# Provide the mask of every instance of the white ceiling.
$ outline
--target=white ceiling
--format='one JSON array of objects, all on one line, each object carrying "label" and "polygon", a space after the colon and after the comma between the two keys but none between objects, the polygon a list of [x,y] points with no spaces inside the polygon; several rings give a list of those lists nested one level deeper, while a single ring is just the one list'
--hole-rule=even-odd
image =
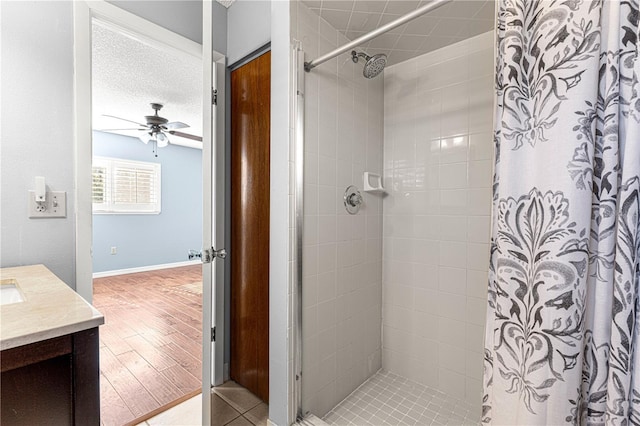
[{"label": "white ceiling", "polygon": [[[488,31],[494,28],[494,16],[495,0],[453,0],[453,1],[410,22],[372,40],[360,47],[369,54],[386,53],[388,57],[388,66]],[[307,6],[351,40],[361,36],[413,10],[430,2],[432,0],[302,0]]]},{"label": "white ceiling", "polygon": [[[155,102],[165,105],[159,114],[171,121],[181,121],[191,126],[180,130],[186,133],[202,136],[202,71],[201,60],[189,55],[161,50],[151,45],[94,23],[93,30],[92,82],[93,86],[93,126],[94,130],[130,128],[137,128],[135,124],[106,117],[102,114],[117,116],[140,123],[145,123],[144,115],[153,115],[150,103]],[[172,135],[169,139],[176,144],[193,146],[193,141]],[[143,132],[133,131],[113,132],[136,137]]]}]

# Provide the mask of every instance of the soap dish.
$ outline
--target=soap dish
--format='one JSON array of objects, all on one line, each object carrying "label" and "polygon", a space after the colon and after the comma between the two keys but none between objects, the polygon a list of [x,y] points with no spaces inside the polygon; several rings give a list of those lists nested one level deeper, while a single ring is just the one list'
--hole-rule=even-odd
[{"label": "soap dish", "polygon": [[379,194],[386,194],[386,190],[384,188],[382,184],[382,177],[378,174],[371,173],[367,172],[364,172],[363,179],[363,184],[364,182],[363,188],[364,192]]}]

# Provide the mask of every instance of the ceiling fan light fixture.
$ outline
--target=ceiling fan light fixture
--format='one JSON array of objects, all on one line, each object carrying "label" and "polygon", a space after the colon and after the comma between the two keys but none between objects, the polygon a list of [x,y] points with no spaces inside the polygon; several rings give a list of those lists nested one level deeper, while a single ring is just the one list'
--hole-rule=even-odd
[{"label": "ceiling fan light fixture", "polygon": [[151,140],[154,140],[153,135],[150,133],[143,133],[143,134],[139,136],[139,138],[144,144],[148,144]]},{"label": "ceiling fan light fixture", "polygon": [[161,132],[160,132],[156,134],[157,145],[160,149],[161,148],[168,146],[169,142],[169,138],[168,137],[165,133]]},{"label": "ceiling fan light fixture", "polygon": [[147,133],[144,133],[137,137],[145,144],[145,145],[152,141],[155,141],[156,139],[155,135],[154,134],[150,132],[145,132]]}]

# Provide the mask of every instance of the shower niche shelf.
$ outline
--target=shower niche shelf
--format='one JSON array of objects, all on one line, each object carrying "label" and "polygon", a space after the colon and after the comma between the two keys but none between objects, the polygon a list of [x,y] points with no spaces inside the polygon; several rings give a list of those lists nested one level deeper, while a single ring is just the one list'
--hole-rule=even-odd
[{"label": "shower niche shelf", "polygon": [[367,172],[364,172],[363,176],[363,180],[364,186],[363,191],[366,192],[376,194],[385,194],[387,193],[382,184],[382,179],[381,175]]}]

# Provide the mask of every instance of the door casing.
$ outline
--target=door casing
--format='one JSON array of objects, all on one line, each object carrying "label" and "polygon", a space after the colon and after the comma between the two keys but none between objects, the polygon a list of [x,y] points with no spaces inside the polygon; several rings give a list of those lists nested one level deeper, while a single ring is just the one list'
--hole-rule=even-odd
[{"label": "door casing", "polygon": [[[210,0],[205,0],[203,4],[203,43],[202,48],[203,66],[203,171],[208,170],[209,174],[203,173],[204,208],[203,217],[212,219],[204,220],[203,235],[203,247],[208,248],[223,249],[225,242],[225,219],[226,163],[225,152],[226,146],[225,137],[226,119],[225,115],[226,83],[226,57],[213,50],[213,6]],[[202,397],[202,425],[211,424],[211,386],[223,384],[224,378],[225,314],[224,310],[225,288],[225,266],[228,260],[214,258],[212,263],[203,267],[203,283],[208,282],[212,285],[203,286],[203,370]],[[208,341],[214,326],[216,341]]]}]

